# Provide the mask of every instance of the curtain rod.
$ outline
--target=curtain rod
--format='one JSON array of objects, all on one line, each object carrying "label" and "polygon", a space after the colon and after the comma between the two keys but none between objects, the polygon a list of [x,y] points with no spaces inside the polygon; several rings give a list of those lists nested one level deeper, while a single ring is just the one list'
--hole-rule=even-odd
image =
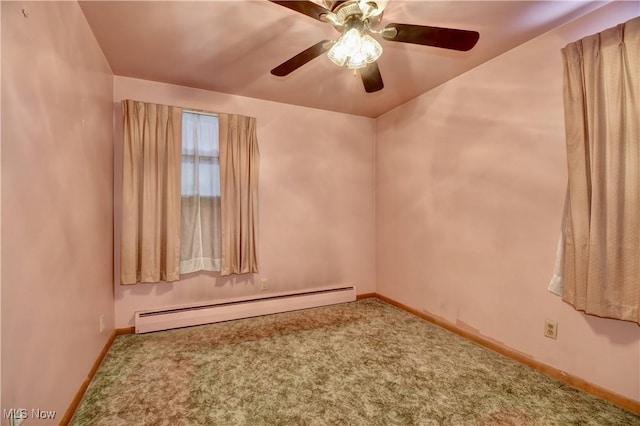
[{"label": "curtain rod", "polygon": [[206,111],[190,109],[183,109],[183,112],[198,114],[203,115],[213,116],[217,117],[219,115],[216,113]]}]

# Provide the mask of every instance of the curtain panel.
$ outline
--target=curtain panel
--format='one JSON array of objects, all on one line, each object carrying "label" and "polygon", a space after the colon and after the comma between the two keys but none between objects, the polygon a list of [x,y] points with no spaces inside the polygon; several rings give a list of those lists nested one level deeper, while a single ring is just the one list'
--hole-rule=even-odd
[{"label": "curtain panel", "polygon": [[121,284],[128,284],[179,280],[181,200],[181,147],[182,109],[178,107],[151,104],[130,100],[122,100],[124,136],[123,159],[122,205],[121,276]]},{"label": "curtain panel", "polygon": [[258,191],[259,153],[256,129],[256,119],[252,117],[219,113],[220,141],[221,204],[222,256],[221,275],[258,273]]},{"label": "curtain panel", "polygon": [[563,230],[565,234],[562,295],[564,300],[585,313],[640,323],[640,148],[640,18],[635,18],[625,23],[567,45],[562,51],[565,70],[564,77],[564,95],[569,189]]}]

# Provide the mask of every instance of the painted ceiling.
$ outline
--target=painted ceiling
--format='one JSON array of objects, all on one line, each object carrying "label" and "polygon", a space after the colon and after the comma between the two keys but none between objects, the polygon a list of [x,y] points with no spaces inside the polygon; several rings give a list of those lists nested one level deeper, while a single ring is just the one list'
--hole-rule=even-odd
[{"label": "painted ceiling", "polygon": [[570,1],[409,1],[393,0],[386,7],[379,29],[390,23],[404,23],[471,30],[481,33],[479,42],[471,51],[463,52],[411,44],[390,42],[377,37],[384,49],[378,65],[384,81],[384,90],[366,94],[360,77],[350,70],[336,66],[324,54],[285,77],[277,77],[269,73],[271,69],[323,39],[336,40],[340,35],[332,26],[266,0],[237,0],[232,1],[83,1],[80,5],[114,73],[119,75],[310,107],[370,117],[376,117],[485,62],[541,34],[603,5],[608,2]]}]

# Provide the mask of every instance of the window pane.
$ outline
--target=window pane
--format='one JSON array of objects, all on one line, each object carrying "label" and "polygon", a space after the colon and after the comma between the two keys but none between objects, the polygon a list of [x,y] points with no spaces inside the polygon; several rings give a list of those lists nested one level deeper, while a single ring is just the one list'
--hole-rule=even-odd
[{"label": "window pane", "polygon": [[207,197],[220,196],[220,184],[218,128],[218,118],[214,116],[187,112],[183,112],[182,147],[182,196],[192,196],[198,194]]},{"label": "window pane", "polygon": [[183,112],[182,149],[182,154],[192,155],[196,152],[202,156],[208,156],[219,157],[219,147],[218,138],[219,134],[218,117],[214,116],[187,112]]},{"label": "window pane", "polygon": [[196,183],[196,177],[195,166],[193,158],[190,159],[183,156],[182,161],[182,168],[181,175],[182,179],[181,186],[181,195],[193,195],[197,194],[198,190]]},{"label": "window pane", "polygon": [[214,161],[206,161],[208,162],[201,161],[199,165],[199,194],[205,197],[220,196],[220,179],[219,162],[217,159]]}]

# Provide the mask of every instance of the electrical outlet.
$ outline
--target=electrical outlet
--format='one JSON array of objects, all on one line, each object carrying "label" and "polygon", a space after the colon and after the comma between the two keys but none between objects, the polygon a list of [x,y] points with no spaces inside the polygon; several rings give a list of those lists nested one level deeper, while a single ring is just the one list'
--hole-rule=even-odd
[{"label": "electrical outlet", "polygon": [[266,278],[262,278],[260,281],[260,289],[263,290],[267,290],[268,288],[268,279]]},{"label": "electrical outlet", "polygon": [[549,319],[545,320],[544,333],[545,337],[551,338],[553,339],[557,339],[557,329],[558,325],[556,321],[548,320]]},{"label": "electrical outlet", "polygon": [[105,327],[104,326],[104,316],[105,315],[101,314],[99,320],[99,329],[100,333],[103,333]]}]

